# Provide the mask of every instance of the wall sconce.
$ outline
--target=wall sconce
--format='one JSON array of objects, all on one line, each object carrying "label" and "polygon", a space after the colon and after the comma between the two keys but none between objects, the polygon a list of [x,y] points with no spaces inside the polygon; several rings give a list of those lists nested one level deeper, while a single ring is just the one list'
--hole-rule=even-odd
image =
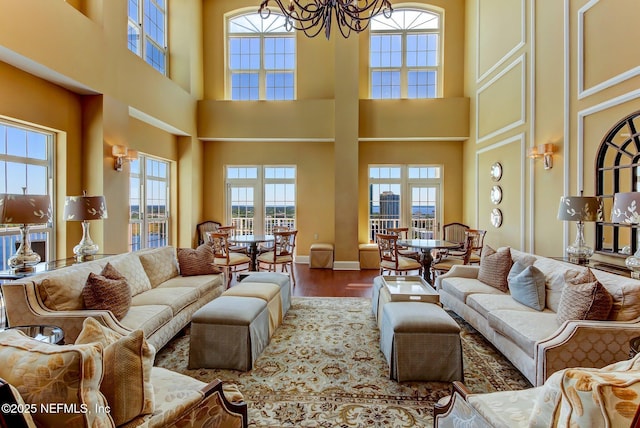
[{"label": "wall sconce", "polygon": [[114,169],[117,171],[122,171],[124,161],[132,161],[138,158],[138,150],[128,149],[127,147],[120,145],[113,145],[112,148],[112,155],[114,158]]},{"label": "wall sconce", "polygon": [[541,157],[543,158],[544,169],[548,170],[553,167],[553,154],[555,151],[555,147],[552,143],[548,143],[535,146],[530,148],[527,155],[530,158],[535,159]]}]

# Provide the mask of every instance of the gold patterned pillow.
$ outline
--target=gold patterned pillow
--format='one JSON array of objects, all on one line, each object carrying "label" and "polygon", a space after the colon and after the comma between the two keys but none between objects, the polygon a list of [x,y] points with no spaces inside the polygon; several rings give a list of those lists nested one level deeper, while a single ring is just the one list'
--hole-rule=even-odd
[{"label": "gold patterned pillow", "polygon": [[213,264],[215,259],[213,248],[207,244],[203,244],[195,249],[187,248],[178,248],[178,261],[180,269],[180,275],[185,276],[215,274],[221,273],[221,270]]},{"label": "gold patterned pillow", "polygon": [[75,344],[92,343],[100,343],[104,348],[104,377],[99,389],[104,395],[110,407],[112,417],[117,427],[140,415],[153,413],[154,407],[154,393],[151,381],[151,371],[155,356],[155,350],[153,346],[147,343],[141,330],[137,330],[126,336],[120,334],[102,325],[93,318],[86,318],[82,330],[76,340]]},{"label": "gold patterned pillow", "polygon": [[88,309],[106,310],[110,310],[119,321],[129,312],[131,304],[131,290],[126,279],[110,264],[108,263],[99,275],[90,272],[83,290],[84,307]]},{"label": "gold patterned pillow", "polygon": [[149,278],[146,273],[144,268],[141,263],[140,258],[134,254],[127,253],[116,257],[109,262],[125,277],[131,288],[131,295],[135,297],[139,293],[152,289]]},{"label": "gold patterned pillow", "polygon": [[480,266],[477,279],[484,283],[500,290],[504,292],[508,292],[508,274],[511,268],[512,264],[511,252],[509,247],[502,248],[497,251],[486,244],[482,252]]},{"label": "gold patterned pillow", "polygon": [[566,275],[565,282],[565,286],[563,289],[556,317],[559,325],[568,320],[607,320],[613,304],[612,297],[601,283],[596,279],[591,270],[587,268],[585,271],[576,276]]},{"label": "gold patterned pillow", "polygon": [[16,330],[0,331],[0,376],[17,389],[25,403],[36,405],[37,410],[48,406],[66,406],[66,411],[56,410],[56,407],[51,407],[52,411],[36,411],[31,415],[38,426],[57,427],[116,427],[108,411],[107,402],[99,389],[103,373],[102,345],[95,343],[79,345],[55,345],[35,340]]},{"label": "gold patterned pillow", "polygon": [[162,283],[174,277],[179,276],[178,267],[176,259],[176,252],[174,247],[167,246],[161,248],[155,249],[150,252],[139,255],[140,260],[149,279],[152,287],[156,287]]}]

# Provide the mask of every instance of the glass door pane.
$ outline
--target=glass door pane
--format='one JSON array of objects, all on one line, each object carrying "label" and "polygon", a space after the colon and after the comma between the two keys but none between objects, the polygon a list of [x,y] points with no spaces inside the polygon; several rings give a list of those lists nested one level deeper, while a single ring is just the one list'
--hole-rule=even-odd
[{"label": "glass door pane", "polygon": [[255,190],[253,186],[229,186],[229,198],[231,212],[229,217],[236,228],[235,233],[242,235],[254,233],[254,229],[257,225],[255,223]]},{"label": "glass door pane", "polygon": [[411,207],[410,211],[411,215],[409,234],[410,238],[434,239],[438,239],[439,207],[439,186],[435,185],[418,185],[410,184],[411,202]]}]

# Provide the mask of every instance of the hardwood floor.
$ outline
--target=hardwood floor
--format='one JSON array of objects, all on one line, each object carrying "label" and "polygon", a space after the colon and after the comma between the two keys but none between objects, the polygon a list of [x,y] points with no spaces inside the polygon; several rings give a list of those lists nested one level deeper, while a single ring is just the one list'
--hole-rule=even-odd
[{"label": "hardwood floor", "polygon": [[[304,297],[371,297],[373,278],[379,275],[379,270],[375,269],[362,270],[358,271],[339,271],[328,269],[310,269],[307,264],[294,264],[296,283],[292,295]],[[235,275],[231,285],[235,284]]]}]

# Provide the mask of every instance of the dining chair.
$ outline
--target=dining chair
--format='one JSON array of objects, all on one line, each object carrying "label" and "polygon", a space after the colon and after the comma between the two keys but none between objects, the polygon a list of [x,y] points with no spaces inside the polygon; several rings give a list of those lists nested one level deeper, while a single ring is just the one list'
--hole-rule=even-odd
[{"label": "dining chair", "polygon": [[447,240],[445,241],[460,243],[461,248],[465,240],[465,233],[470,227],[464,224],[456,222],[443,225],[442,230],[443,234],[442,239]]},{"label": "dining chair", "polygon": [[[229,237],[231,237],[235,236],[236,226],[234,225],[224,225],[226,226],[222,226],[218,227],[218,231],[225,232],[227,233]],[[233,252],[242,253],[248,253],[247,247],[243,245],[235,245],[230,243],[229,246],[229,250]]]},{"label": "dining chair", "polygon": [[[479,264],[480,262],[484,239],[486,234],[486,230],[474,229],[468,229],[467,233],[470,233],[473,237],[472,244],[472,249],[469,264]],[[464,246],[461,250],[451,250],[447,252],[447,257],[454,257],[463,258],[465,255],[467,250]]]},{"label": "dining chair", "polygon": [[[421,253],[415,250],[403,245],[398,244],[398,253],[402,256],[412,258],[416,260],[416,261],[420,261]],[[387,233],[394,234],[398,236],[398,240],[404,240],[408,239],[408,235],[409,227],[399,227],[397,228],[387,228]]]},{"label": "dining chair", "polygon": [[257,266],[258,270],[276,271],[277,266],[281,266],[281,271],[290,273],[292,285],[295,286],[295,277],[293,264],[294,260],[293,256],[296,243],[297,230],[287,230],[283,231],[273,231],[274,238],[273,249],[258,255],[257,260]]},{"label": "dining chair", "polygon": [[465,250],[462,257],[454,256],[446,257],[438,261],[434,261],[431,266],[431,277],[432,283],[435,283],[436,276],[448,272],[454,265],[466,265],[470,264],[470,260],[473,249],[473,242],[477,234],[466,230],[464,245]]},{"label": "dining chair", "polygon": [[422,273],[422,264],[413,258],[403,256],[399,254],[397,244],[398,236],[394,234],[377,234],[376,237],[380,258],[380,273],[382,276],[386,270],[390,273],[395,272],[399,274],[406,274],[410,271],[417,270],[420,276]]},{"label": "dining chair", "polygon": [[[273,250],[274,246],[274,242],[264,242],[258,244],[258,253],[260,254],[264,252],[268,252]],[[272,234],[276,232],[288,231],[291,230],[289,226],[281,225],[274,225],[271,230]]]},{"label": "dining chair", "polygon": [[214,265],[219,267],[224,270],[227,277],[227,288],[229,288],[233,273],[244,271],[248,271],[251,263],[251,258],[247,255],[243,253],[231,252],[228,239],[230,235],[225,231],[222,232],[208,232],[209,241],[213,248],[214,252]]},{"label": "dining chair", "polygon": [[222,224],[216,221],[205,221],[196,225],[196,229],[197,233],[197,240],[198,246],[201,245],[207,241],[207,237],[206,232],[212,232],[217,231]]}]

